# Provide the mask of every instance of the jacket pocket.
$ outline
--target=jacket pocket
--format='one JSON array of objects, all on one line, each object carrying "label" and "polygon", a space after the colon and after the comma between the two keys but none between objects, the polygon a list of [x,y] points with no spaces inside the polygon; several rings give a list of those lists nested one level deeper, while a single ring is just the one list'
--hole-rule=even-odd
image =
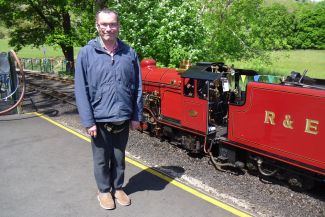
[{"label": "jacket pocket", "polygon": [[120,96],[119,94],[121,106],[120,109],[120,114],[123,115],[130,115],[132,113],[133,109],[133,96],[132,91],[130,87],[131,86],[127,86],[121,85],[120,88]]},{"label": "jacket pocket", "polygon": [[95,95],[95,96],[92,102],[91,103],[93,110],[95,110],[97,106],[100,102],[102,98],[102,94],[101,91],[98,91]]},{"label": "jacket pocket", "polygon": [[101,119],[105,118],[108,119],[113,117],[117,115],[118,111],[117,105],[115,100],[116,96],[115,86],[111,83],[107,83],[101,87],[99,100],[93,101],[95,102],[94,109],[94,114],[95,118]]}]

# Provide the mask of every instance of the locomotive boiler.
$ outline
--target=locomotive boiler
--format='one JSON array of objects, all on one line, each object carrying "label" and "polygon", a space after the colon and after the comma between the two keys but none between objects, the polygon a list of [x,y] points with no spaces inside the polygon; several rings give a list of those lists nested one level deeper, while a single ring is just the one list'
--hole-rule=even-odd
[{"label": "locomotive boiler", "polygon": [[286,79],[273,76],[263,76],[252,70],[235,69],[220,62],[200,62],[193,66],[185,62],[181,68],[159,68],[154,59],[144,59],[141,63],[142,72],[145,122],[143,124],[143,129],[153,136],[176,143],[194,153],[204,152],[210,155],[212,161],[217,169],[222,170],[229,168],[247,169],[257,171],[264,176],[275,176],[282,179],[286,179],[294,187],[300,187],[309,188],[313,186],[314,181],[325,181],[325,171],[325,116],[324,112],[325,104],[325,80],[319,79],[312,79],[298,73],[294,73]]}]

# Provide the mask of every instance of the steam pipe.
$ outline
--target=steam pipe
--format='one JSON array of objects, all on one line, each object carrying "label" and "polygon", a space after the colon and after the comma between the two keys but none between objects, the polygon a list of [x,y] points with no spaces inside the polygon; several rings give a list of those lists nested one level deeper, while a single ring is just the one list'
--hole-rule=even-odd
[{"label": "steam pipe", "polygon": [[238,167],[234,164],[230,163],[223,163],[217,162],[210,151],[208,153],[210,157],[211,161],[216,169],[223,172],[225,172],[227,171],[221,168],[221,167],[226,166],[236,168]]}]

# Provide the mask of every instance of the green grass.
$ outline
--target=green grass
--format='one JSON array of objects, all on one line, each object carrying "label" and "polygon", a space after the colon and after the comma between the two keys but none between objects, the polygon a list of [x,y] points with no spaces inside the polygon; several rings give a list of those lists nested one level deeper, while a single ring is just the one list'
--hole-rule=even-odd
[{"label": "green grass", "polygon": [[294,51],[289,51],[273,52],[273,56],[279,57],[277,61],[270,69],[276,70],[279,68],[281,72],[290,72],[293,70],[297,71],[302,72],[306,69],[308,70],[307,75],[310,75],[312,77],[325,78],[325,50],[298,50]]},{"label": "green grass", "polygon": [[273,64],[269,65],[253,62],[255,61],[245,62],[234,62],[235,67],[238,68],[253,69],[258,71],[263,74],[284,75],[289,75],[292,71],[296,71],[302,73],[306,69],[308,70],[307,75],[311,77],[320,78],[325,79],[325,50],[294,50],[292,51],[275,51],[271,53],[271,56]]},{"label": "green grass", "polygon": [[[45,58],[43,57],[50,58],[54,58],[63,57],[64,56],[62,51],[60,47],[45,46],[46,50],[45,54],[43,53],[43,49],[42,47],[38,48],[34,48],[30,46],[29,46],[22,48],[20,51],[16,52],[19,58]],[[13,48],[8,45],[8,39],[0,39],[0,51],[3,52],[7,52],[13,49]],[[75,48],[74,51],[75,58],[76,57],[80,49],[81,48]]]}]

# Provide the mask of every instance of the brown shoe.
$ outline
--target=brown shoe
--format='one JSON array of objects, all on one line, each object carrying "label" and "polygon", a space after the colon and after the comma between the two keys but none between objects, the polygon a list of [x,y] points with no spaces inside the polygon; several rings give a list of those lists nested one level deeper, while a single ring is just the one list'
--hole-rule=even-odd
[{"label": "brown shoe", "polygon": [[112,195],[109,191],[108,193],[98,193],[98,194],[97,198],[100,203],[100,205],[103,209],[110,210],[115,208],[115,203],[113,199]]},{"label": "brown shoe", "polygon": [[114,195],[115,198],[118,203],[123,206],[127,206],[131,204],[131,200],[130,199],[127,195],[123,190],[116,190],[115,194]]}]

